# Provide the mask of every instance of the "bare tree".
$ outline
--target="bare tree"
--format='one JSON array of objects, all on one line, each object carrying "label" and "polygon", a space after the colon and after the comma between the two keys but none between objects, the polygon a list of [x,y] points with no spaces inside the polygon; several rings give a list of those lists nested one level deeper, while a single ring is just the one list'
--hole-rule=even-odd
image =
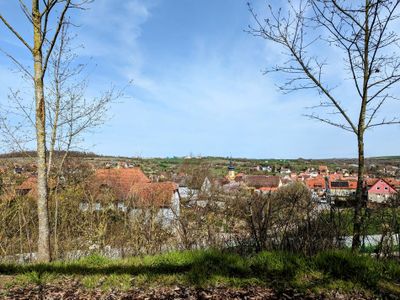
[{"label": "bare tree", "polygon": [[19,0],[20,7],[33,31],[33,40],[30,44],[1,13],[0,20],[16,38],[22,43],[32,56],[33,66],[33,74],[16,58],[10,54],[9,57],[32,79],[35,93],[35,121],[37,152],[38,189],[38,201],[37,199],[39,233],[38,240],[38,261],[45,262],[51,260],[49,220],[48,213],[48,192],[47,181],[46,126],[45,77],[50,58],[60,35],[61,30],[63,26],[67,21],[67,13],[74,8],[82,8],[85,3],[90,1],[84,0],[75,3],[73,0],[32,0],[31,6],[27,5],[24,0]]},{"label": "bare tree", "polygon": [[[285,82],[279,86],[283,92],[311,89],[317,91],[323,100],[315,108],[324,108],[323,112],[308,114],[311,119],[317,120],[353,133],[357,139],[358,151],[358,182],[354,207],[353,238],[352,250],[358,249],[360,245],[360,236],[363,220],[362,210],[366,200],[363,196],[363,182],[365,174],[364,151],[364,137],[367,130],[378,126],[400,124],[399,115],[382,117],[382,108],[389,100],[398,99],[392,89],[400,80],[399,34],[394,29],[398,17],[397,12],[400,0],[359,0],[355,1],[335,0],[302,0],[298,1],[288,1],[287,13],[268,5],[266,17],[260,18],[251,4],[247,4],[255,22],[255,26],[250,26],[249,32],[283,48],[288,58],[285,62],[267,69],[266,73],[277,72],[287,76]],[[353,89],[353,93],[339,94],[332,85],[326,72],[330,61],[330,66],[345,72]],[[336,56],[331,60],[325,54],[329,48],[335,48],[343,54],[343,62]],[[358,99],[356,111],[352,114],[345,105],[352,99]]]},{"label": "bare tree", "polygon": [[51,171],[55,164],[54,159],[56,149],[64,152],[56,167],[56,175],[61,173],[63,165],[71,149],[78,146],[85,133],[103,124],[107,119],[107,113],[111,104],[116,100],[123,96],[123,89],[117,89],[113,86],[106,90],[96,97],[87,97],[86,94],[89,83],[88,76],[84,71],[88,65],[77,62],[78,57],[74,50],[72,43],[73,36],[69,34],[69,25],[65,24],[61,30],[59,42],[56,46],[54,51],[50,60],[49,75],[50,76],[46,91],[47,123],[48,130],[50,134],[50,140],[48,144],[48,161],[47,172],[49,177]]}]

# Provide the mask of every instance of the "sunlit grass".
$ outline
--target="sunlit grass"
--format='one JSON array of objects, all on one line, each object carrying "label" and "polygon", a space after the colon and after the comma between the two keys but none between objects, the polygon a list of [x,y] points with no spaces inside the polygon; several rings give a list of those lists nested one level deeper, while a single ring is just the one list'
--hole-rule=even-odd
[{"label": "sunlit grass", "polygon": [[387,291],[400,295],[400,265],[398,261],[390,260],[377,260],[367,255],[354,254],[348,251],[340,251],[324,252],[312,257],[282,252],[264,252],[251,256],[244,257],[236,254],[212,250],[202,251],[194,251],[172,252],[154,256],[134,257],[116,260],[109,259],[98,255],[94,255],[71,262],[55,262],[48,264],[0,264],[0,274],[12,275],[13,279],[9,286],[50,284],[64,280],[76,280],[86,289],[117,290],[128,290],[135,287],[145,287],[181,285],[195,287],[220,286],[236,287],[255,286],[272,287],[277,290],[289,287],[302,291],[312,291],[318,293],[325,291],[336,290],[345,292],[358,291],[372,294],[376,292]]}]

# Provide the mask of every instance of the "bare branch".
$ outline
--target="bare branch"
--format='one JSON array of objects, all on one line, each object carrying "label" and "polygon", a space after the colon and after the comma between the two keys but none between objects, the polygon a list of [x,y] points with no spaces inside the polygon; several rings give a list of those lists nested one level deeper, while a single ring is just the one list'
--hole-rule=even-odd
[{"label": "bare branch", "polygon": [[[65,4],[58,20],[57,26],[53,37],[50,41],[49,48],[47,51],[44,61],[43,66],[43,78],[45,75],[49,59],[53,50],[60,32],[62,27],[64,23],[65,16],[69,8],[70,8],[71,0],[66,0]],[[50,9],[49,12],[50,14]]]},{"label": "bare branch", "polygon": [[21,71],[31,79],[33,80],[33,76],[29,70],[20,62],[12,55],[7,52],[3,51],[5,50],[0,49],[0,53],[1,52],[13,62],[20,70]]},{"label": "bare branch", "polygon": [[349,127],[344,124],[337,123],[325,118],[322,118],[316,115],[312,114],[305,114],[304,116],[308,117],[308,118],[322,122],[339,128],[350,132],[355,133],[353,129],[354,128]]},{"label": "bare branch", "polygon": [[4,17],[0,14],[0,19],[11,32],[29,49],[30,53],[31,52],[33,51],[32,47],[28,44],[22,36],[15,30],[13,26],[10,25]]},{"label": "bare branch", "polygon": [[381,122],[369,125],[369,128],[381,126],[386,125],[400,125],[400,119],[398,118],[393,118],[392,120],[388,121],[387,122],[384,118]]}]

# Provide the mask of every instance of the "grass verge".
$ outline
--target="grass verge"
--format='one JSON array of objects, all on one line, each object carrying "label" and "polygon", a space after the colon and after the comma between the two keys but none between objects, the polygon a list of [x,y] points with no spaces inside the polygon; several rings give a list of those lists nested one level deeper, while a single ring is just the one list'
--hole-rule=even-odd
[{"label": "grass verge", "polygon": [[62,262],[58,261],[47,264],[0,264],[0,276],[11,278],[6,285],[0,286],[0,290],[14,286],[59,283],[65,280],[72,280],[77,281],[84,287],[88,289],[117,290],[127,290],[133,287],[145,288],[155,286],[168,286],[179,285],[195,287],[223,286],[234,287],[256,286],[271,287],[277,290],[283,290],[287,288],[294,288],[301,291],[310,291],[316,293],[335,290],[346,292],[361,291],[368,294],[380,294],[388,293],[400,296],[400,265],[398,261],[388,260],[377,260],[367,255],[355,254],[348,251],[340,251],[324,252],[312,257],[305,257],[300,255],[281,252],[263,252],[252,256],[246,257],[214,250],[194,251],[172,252],[155,256],[133,257],[125,259],[113,260],[96,255],[69,262]]}]

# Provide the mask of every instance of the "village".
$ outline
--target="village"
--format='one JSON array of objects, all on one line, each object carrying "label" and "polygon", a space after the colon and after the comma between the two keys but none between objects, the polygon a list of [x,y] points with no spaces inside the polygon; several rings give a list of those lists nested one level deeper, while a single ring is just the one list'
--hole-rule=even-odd
[{"label": "village", "polygon": [[[90,165],[91,175],[85,179],[86,183],[85,187],[89,196],[80,203],[80,210],[93,210],[116,209],[124,212],[129,211],[133,213],[148,208],[158,208],[159,217],[170,223],[175,217],[179,216],[180,206],[189,200],[190,204],[205,206],[210,193],[217,191],[229,195],[245,191],[263,196],[267,196],[277,192],[280,188],[296,183],[301,183],[309,190],[312,201],[320,205],[322,209],[328,209],[330,205],[340,207],[352,207],[351,199],[355,196],[357,185],[357,178],[346,169],[331,171],[324,165],[299,172],[292,171],[288,168],[281,167],[276,170],[275,175],[270,175],[274,169],[270,166],[255,165],[252,169],[256,174],[247,174],[236,171],[234,160],[230,159],[226,167],[225,175],[212,178],[207,177],[201,178],[202,182],[196,186],[190,184],[191,178],[197,174],[187,174],[183,172],[168,175],[164,173],[146,175],[140,167],[131,162],[122,161],[114,162],[106,162],[99,166]],[[393,165],[384,170],[388,176],[380,177],[374,174],[368,175],[364,178],[363,192],[366,206],[385,205],[400,190],[400,180],[397,176],[399,169]],[[13,180],[6,176],[7,168],[2,168],[2,189],[8,193],[7,197],[21,196],[35,199],[37,193],[36,189],[37,183],[35,165],[29,164],[24,166],[15,164],[12,172],[14,176]],[[57,183],[53,181],[49,181],[49,190],[62,187],[62,180]],[[79,169],[72,172],[79,173]]]},{"label": "village", "polygon": [[251,0],[247,1],[89,0],[10,0],[0,2],[0,299],[201,299],[285,299],[400,299],[400,113],[400,0]]}]

